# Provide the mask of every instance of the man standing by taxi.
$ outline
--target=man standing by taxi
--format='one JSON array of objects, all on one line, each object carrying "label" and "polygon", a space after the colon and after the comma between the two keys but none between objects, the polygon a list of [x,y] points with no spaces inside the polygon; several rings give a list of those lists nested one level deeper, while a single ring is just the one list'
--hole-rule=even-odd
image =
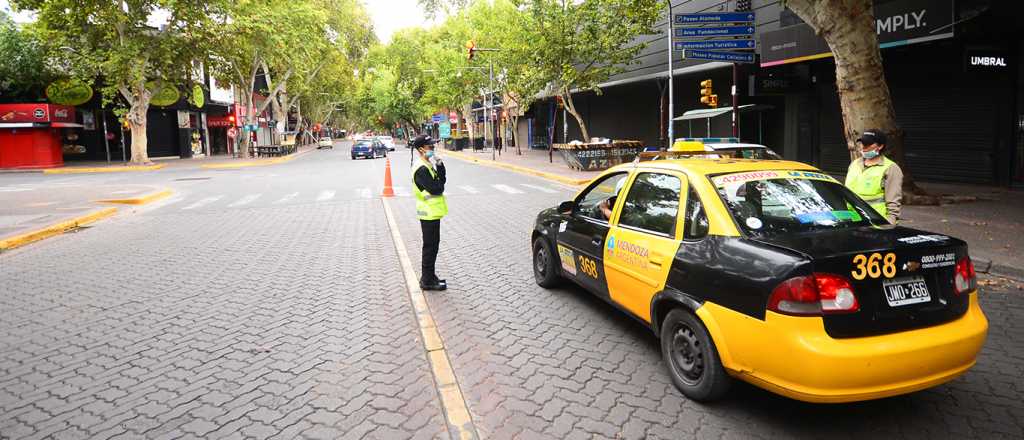
[{"label": "man standing by taxi", "polygon": [[419,159],[413,165],[412,175],[417,215],[420,220],[423,237],[422,256],[422,272],[420,282],[421,290],[445,290],[447,286],[445,281],[438,278],[435,272],[435,264],[439,246],[440,219],[446,215],[448,210],[444,194],[444,186],[446,182],[446,169],[440,157],[436,156],[434,150],[435,141],[428,135],[419,135],[412,142],[412,146],[419,155]]},{"label": "man standing by taxi", "polygon": [[847,187],[866,201],[892,224],[896,224],[900,217],[902,198],[902,188],[903,174],[901,168],[893,161],[881,154],[886,145],[886,135],[880,130],[872,129],[863,132],[857,141],[862,157],[855,160],[850,164],[845,181]]}]

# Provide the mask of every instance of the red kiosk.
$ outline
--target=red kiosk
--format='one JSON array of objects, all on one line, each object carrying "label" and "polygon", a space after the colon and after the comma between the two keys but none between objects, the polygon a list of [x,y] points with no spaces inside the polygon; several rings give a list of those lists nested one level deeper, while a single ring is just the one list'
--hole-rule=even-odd
[{"label": "red kiosk", "polygon": [[0,104],[0,169],[29,169],[50,168],[63,166],[62,148],[64,141],[64,129],[83,127],[76,122],[75,107],[45,103],[31,103],[29,104]]}]

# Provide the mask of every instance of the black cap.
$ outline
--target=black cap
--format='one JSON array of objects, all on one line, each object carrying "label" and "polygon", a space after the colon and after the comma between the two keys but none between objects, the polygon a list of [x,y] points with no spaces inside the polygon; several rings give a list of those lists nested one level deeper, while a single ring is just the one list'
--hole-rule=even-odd
[{"label": "black cap", "polygon": [[428,135],[419,135],[415,138],[414,138],[411,144],[415,149],[421,147],[435,144],[437,141],[433,139]]},{"label": "black cap", "polygon": [[865,131],[864,131],[858,139],[858,143],[859,142],[864,145],[869,145],[876,144],[885,145],[887,142],[886,136],[884,132],[878,129],[870,129]]}]

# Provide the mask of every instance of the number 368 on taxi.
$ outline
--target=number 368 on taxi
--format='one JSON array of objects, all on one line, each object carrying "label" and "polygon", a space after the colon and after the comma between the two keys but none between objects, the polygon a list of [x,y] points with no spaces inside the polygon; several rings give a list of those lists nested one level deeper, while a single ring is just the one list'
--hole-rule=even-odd
[{"label": "number 368 on taxi", "polygon": [[573,199],[539,213],[532,236],[535,279],[541,286],[550,287],[571,280],[647,326],[660,338],[662,354],[672,381],[690,399],[705,401],[722,397],[735,378],[779,394],[809,402],[843,402],[873,399],[916,391],[949,381],[971,369],[986,338],[988,323],[979,306],[975,271],[963,240],[890,224],[863,201],[831,177],[806,164],[786,161],[721,158],[687,158],[618,165],[596,178]]}]

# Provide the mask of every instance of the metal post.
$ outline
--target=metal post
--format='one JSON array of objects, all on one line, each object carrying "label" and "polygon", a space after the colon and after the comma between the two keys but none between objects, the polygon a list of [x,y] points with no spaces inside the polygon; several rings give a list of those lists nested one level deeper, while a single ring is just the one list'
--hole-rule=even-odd
[{"label": "metal post", "polygon": [[667,29],[666,35],[668,47],[668,109],[667,140],[668,148],[671,148],[674,141],[673,137],[674,113],[673,78],[673,52],[674,48],[672,43],[673,32],[672,25],[673,21],[672,0],[668,0],[668,6]]},{"label": "metal post", "polygon": [[568,123],[566,105],[568,104],[566,104],[563,99],[563,144],[567,144],[568,143],[567,136],[567,129]]},{"label": "metal post", "polygon": [[492,160],[495,160],[495,154],[496,146],[492,131],[493,127],[493,123],[491,120],[493,110],[492,107],[493,101],[492,97],[493,87],[493,62],[489,60],[489,82],[486,96],[487,102],[485,117],[487,134],[491,136]]},{"label": "metal post", "polygon": [[738,77],[738,63],[733,63],[732,67],[733,78],[731,91],[732,93],[732,137],[739,137],[738,103],[737,83]]},{"label": "metal post", "polygon": [[124,127],[123,123],[119,125],[121,134],[120,139],[121,137],[122,155],[122,160],[123,162],[127,162],[126,153],[125,138],[124,133]]},{"label": "metal post", "polygon": [[110,150],[109,141],[107,137],[107,122],[105,116],[105,110],[101,108],[100,111],[101,118],[103,119],[103,137],[105,146],[107,161],[109,164],[111,161],[111,155]]}]

